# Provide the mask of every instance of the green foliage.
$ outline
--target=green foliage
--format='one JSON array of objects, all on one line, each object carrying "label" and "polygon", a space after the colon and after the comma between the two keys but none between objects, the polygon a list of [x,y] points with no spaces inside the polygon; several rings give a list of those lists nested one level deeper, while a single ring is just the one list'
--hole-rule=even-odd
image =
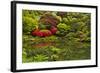
[{"label": "green foliage", "polygon": [[62,17],[62,22],[69,25],[71,24],[68,18],[64,17],[63,19]]},{"label": "green foliage", "polygon": [[65,36],[68,32],[70,30],[70,26],[64,23],[60,23],[57,25],[58,31],[57,30],[56,35],[61,36]]},{"label": "green foliage", "polygon": [[45,24],[39,24],[39,29],[46,29],[46,28]]},{"label": "green foliage", "polygon": [[35,20],[29,17],[23,17],[23,25],[24,29],[23,27],[23,32],[27,33],[26,34],[30,32],[35,29],[38,23],[37,20]]},{"label": "green foliage", "polygon": [[39,21],[38,23],[39,18],[39,14],[38,11],[33,11],[29,10],[31,11],[27,10],[23,10],[23,14],[22,18],[23,22],[22,20],[23,26],[23,30],[24,34],[30,34],[31,31],[35,29],[36,29],[37,25],[38,27]]},{"label": "green foliage", "polygon": [[48,59],[49,58],[45,55],[41,55],[43,54],[34,56],[33,60],[34,58],[34,61],[38,62],[47,61]]},{"label": "green foliage", "polygon": [[62,18],[60,16],[56,16],[57,19],[61,22],[62,22]]},{"label": "green foliage", "polygon": [[65,30],[66,31],[70,29],[70,26],[67,25],[63,23],[59,23],[57,26],[60,31]]},{"label": "green foliage", "polygon": [[52,62],[53,61],[55,61],[59,60],[59,56],[57,54],[53,54],[51,57]]},{"label": "green foliage", "polygon": [[39,25],[39,29],[50,29],[51,27],[51,25],[49,23],[48,25],[44,24],[39,24],[38,27]]},{"label": "green foliage", "polygon": [[[74,60],[79,60],[90,59],[91,57],[91,14],[89,13],[70,12],[61,12],[43,11],[25,10],[23,10],[22,22],[23,24],[23,38],[22,36],[23,42],[22,59],[23,63],[36,62],[54,61]],[[48,20],[46,20],[44,17],[43,21],[48,21],[49,22],[53,24],[55,24],[58,26],[54,26],[58,29],[57,30],[56,34],[50,35],[52,36],[44,37],[32,36],[30,33],[38,27],[39,30],[43,29],[44,30],[50,30],[50,29],[52,25],[50,24],[42,24],[44,23],[40,22],[40,18],[45,14],[46,14],[49,13],[51,15]],[[53,20],[55,19],[59,20],[57,21]],[[52,21],[54,22],[51,22]]]},{"label": "green foliage", "polygon": [[51,46],[51,51],[56,54],[58,54],[59,53],[61,49],[57,48],[53,46]]}]

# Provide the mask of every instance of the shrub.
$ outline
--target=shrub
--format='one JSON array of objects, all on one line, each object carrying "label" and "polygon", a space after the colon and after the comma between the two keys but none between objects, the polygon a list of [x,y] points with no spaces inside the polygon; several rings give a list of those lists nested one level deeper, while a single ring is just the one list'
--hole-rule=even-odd
[{"label": "shrub", "polygon": [[27,34],[28,33],[29,33],[36,28],[36,27],[38,23],[38,21],[29,17],[23,17],[23,32]]}]

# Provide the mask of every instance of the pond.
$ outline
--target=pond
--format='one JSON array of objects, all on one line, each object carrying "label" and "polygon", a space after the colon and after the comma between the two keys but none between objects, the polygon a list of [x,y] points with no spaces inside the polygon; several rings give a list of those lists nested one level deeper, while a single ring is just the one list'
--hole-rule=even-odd
[{"label": "pond", "polygon": [[[52,37],[41,38],[41,37],[36,38],[38,37],[33,37],[32,40],[27,40],[26,44],[24,40],[23,51],[24,56],[23,54],[24,59],[23,57],[23,62],[34,62],[49,61],[58,61],[69,60],[67,61],[72,60],[83,60],[92,58],[90,56],[90,50],[91,52],[90,46],[90,42],[83,42],[72,40],[67,39],[63,37],[64,38],[54,37],[54,35],[52,39]],[[27,59],[27,60],[25,59],[26,57]]]}]

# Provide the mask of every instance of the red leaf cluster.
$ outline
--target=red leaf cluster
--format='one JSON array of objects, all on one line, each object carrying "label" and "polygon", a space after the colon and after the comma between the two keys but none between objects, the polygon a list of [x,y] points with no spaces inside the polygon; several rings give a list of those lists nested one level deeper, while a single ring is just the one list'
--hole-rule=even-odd
[{"label": "red leaf cluster", "polygon": [[57,32],[57,28],[56,27],[52,27],[50,30],[44,29],[46,30],[41,30],[37,29],[34,31],[32,31],[32,35],[35,36],[43,37],[50,36],[56,33]]},{"label": "red leaf cluster", "polygon": [[52,35],[52,32],[49,30],[42,30],[36,31],[36,30],[32,32],[32,35],[35,36],[44,37]]},{"label": "red leaf cluster", "polygon": [[57,32],[57,28],[52,26],[50,30],[52,33],[53,34],[55,34]]}]

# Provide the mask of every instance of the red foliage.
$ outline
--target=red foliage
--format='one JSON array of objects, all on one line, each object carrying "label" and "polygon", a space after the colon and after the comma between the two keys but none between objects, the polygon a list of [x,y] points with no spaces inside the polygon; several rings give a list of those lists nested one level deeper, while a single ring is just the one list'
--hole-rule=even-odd
[{"label": "red foliage", "polygon": [[35,36],[36,36],[36,34],[41,30],[37,29],[33,31],[32,30],[32,35]]},{"label": "red foliage", "polygon": [[35,36],[44,37],[52,35],[51,31],[49,30],[36,30],[32,32],[32,35]]},{"label": "red foliage", "polygon": [[36,36],[42,37],[43,35],[44,34],[40,31],[36,33]]},{"label": "red foliage", "polygon": [[56,27],[59,22],[59,20],[53,16],[49,15],[45,15],[41,17],[39,21],[40,22],[47,25],[50,24],[51,26],[55,26]]},{"label": "red foliage", "polygon": [[49,30],[53,33],[51,34],[55,34],[57,32],[57,28],[55,27],[53,27]]},{"label": "red foliage", "polygon": [[40,33],[41,31],[44,37],[52,35],[51,31],[47,30],[40,30]]}]

